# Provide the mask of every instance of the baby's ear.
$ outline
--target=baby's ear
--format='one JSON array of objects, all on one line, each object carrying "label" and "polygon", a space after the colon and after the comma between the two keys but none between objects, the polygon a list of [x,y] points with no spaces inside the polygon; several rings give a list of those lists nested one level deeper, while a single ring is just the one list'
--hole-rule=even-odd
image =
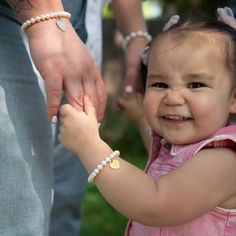
[{"label": "baby's ear", "polygon": [[232,95],[232,99],[230,107],[230,113],[233,113],[231,114],[236,113],[236,87],[233,91]]}]

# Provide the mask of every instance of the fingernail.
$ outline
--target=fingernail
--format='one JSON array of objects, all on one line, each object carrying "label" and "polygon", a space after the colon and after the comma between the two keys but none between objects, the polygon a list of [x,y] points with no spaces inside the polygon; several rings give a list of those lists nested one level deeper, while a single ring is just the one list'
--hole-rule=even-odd
[{"label": "fingernail", "polygon": [[88,101],[89,97],[88,95],[84,95],[84,99],[87,99]]},{"label": "fingernail", "polygon": [[101,124],[102,123],[98,123],[98,128],[100,128]]},{"label": "fingernail", "polygon": [[53,116],[51,122],[53,123],[57,123],[57,116]]},{"label": "fingernail", "polygon": [[127,85],[125,88],[125,92],[128,93],[132,93],[133,91],[133,87],[131,85]]}]

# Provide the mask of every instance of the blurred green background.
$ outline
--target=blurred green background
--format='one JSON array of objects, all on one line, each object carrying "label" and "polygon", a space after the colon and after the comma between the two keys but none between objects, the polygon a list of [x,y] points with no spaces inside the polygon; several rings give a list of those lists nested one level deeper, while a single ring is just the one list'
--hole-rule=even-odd
[{"label": "blurred green background", "polygon": [[[108,93],[108,104],[105,118],[102,124],[101,131],[104,140],[114,149],[119,149],[121,152],[121,157],[142,168],[144,168],[147,158],[147,154],[145,150],[138,131],[135,125],[125,120],[121,113],[116,106],[116,100],[121,92],[121,86],[124,73],[123,56],[123,51],[121,47],[122,38],[116,30],[115,23],[111,12],[108,6],[105,5],[103,15],[103,66],[102,70]],[[236,0],[214,0],[216,1],[206,0],[143,0],[143,13],[147,22],[149,33],[154,36],[159,31],[170,16],[174,14],[210,16],[216,16],[216,7],[230,6],[234,11],[236,7]],[[84,197],[83,210],[83,218],[81,228],[80,236],[120,236],[124,234],[127,219],[114,210],[99,193],[95,185],[89,184]]]}]

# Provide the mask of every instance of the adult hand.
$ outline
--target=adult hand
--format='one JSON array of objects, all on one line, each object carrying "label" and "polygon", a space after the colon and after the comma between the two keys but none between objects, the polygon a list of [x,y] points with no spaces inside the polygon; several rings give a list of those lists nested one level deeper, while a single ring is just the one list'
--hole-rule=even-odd
[{"label": "adult hand", "polygon": [[123,84],[125,94],[126,93],[131,93],[134,91],[141,91],[142,93],[142,88],[140,78],[140,74],[141,58],[143,50],[147,43],[147,38],[137,37],[129,42],[125,54],[125,78]]},{"label": "adult hand", "polygon": [[62,90],[64,90],[67,101],[69,103],[76,109],[80,111],[83,110],[83,98],[85,94],[89,95],[95,107],[98,120],[101,121],[105,110],[106,102],[106,98],[105,87],[103,82],[97,65],[87,50],[85,46],[77,35],[69,21],[65,19],[67,26],[66,32],[62,32],[56,25],[55,20],[52,20],[41,22],[30,27],[27,31],[31,55],[35,65],[45,82],[45,87],[47,99],[48,113],[48,117],[50,122],[54,116],[57,116],[59,109],[62,94]]}]

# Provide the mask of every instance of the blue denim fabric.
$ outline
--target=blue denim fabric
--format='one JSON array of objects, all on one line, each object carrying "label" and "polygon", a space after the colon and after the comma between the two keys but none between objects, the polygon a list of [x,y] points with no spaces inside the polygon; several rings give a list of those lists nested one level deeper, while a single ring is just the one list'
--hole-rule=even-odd
[{"label": "blue denim fabric", "polygon": [[[87,184],[87,178],[88,176],[78,157],[64,148],[57,139],[59,131],[59,124],[56,125],[55,145],[53,153],[54,167],[54,201],[51,215],[50,232],[50,236],[77,236],[80,228],[82,212],[82,203],[83,197]],[[71,22],[80,38],[85,42],[87,36],[85,26],[85,19],[86,1],[70,0],[71,1],[65,0],[63,2],[64,9],[72,14]],[[66,102],[63,96],[62,103]]]},{"label": "blue denim fabric", "polygon": [[47,118],[46,106],[37,82],[37,78],[32,69],[31,63],[20,35],[20,27],[16,22],[1,16],[1,11],[5,9],[1,6],[0,13],[0,236],[44,236],[48,235],[50,211],[51,207],[51,193],[53,176],[52,173],[52,143],[51,130]]},{"label": "blue denim fabric", "polygon": [[85,26],[85,20],[86,8],[87,0],[66,0],[62,0],[63,6],[65,10],[71,13],[71,22],[75,30],[79,36],[82,41],[85,42],[87,38],[87,34]]},{"label": "blue denim fabric", "polygon": [[63,236],[67,235],[72,236],[77,236],[79,231],[80,227],[82,212],[82,205],[83,195],[86,189],[87,183],[87,172],[83,167],[78,157],[77,157],[72,153],[68,151],[60,144],[57,141],[54,150],[54,200],[51,217],[51,221],[50,236]]}]

